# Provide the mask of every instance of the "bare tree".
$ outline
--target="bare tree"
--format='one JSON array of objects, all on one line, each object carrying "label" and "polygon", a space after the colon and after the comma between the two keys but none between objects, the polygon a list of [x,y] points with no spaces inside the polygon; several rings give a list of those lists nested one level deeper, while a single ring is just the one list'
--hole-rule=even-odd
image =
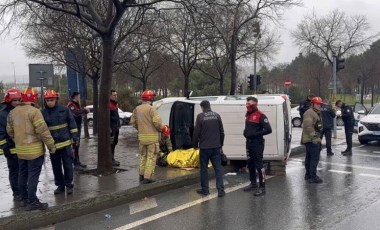
[{"label": "bare tree", "polygon": [[362,15],[350,16],[345,15],[345,13],[338,10],[335,10],[323,16],[318,16],[314,11],[311,15],[306,15],[302,22],[298,24],[297,29],[291,33],[293,36],[296,44],[308,52],[315,52],[322,58],[332,65],[333,61],[333,56],[341,56],[345,55],[347,56],[362,51],[370,45],[374,38],[378,36],[378,34],[374,35],[367,35],[367,31],[369,27],[366,17]]}]

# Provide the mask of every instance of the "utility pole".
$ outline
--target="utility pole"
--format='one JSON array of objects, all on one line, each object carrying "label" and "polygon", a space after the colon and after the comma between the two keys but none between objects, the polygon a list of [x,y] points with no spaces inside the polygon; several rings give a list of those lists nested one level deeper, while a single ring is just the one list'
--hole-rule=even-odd
[{"label": "utility pole", "polygon": [[13,66],[13,70],[14,84],[14,88],[17,88],[16,76],[15,71],[15,67],[14,62],[11,62],[12,66]]},{"label": "utility pole", "polygon": [[[337,86],[336,82],[337,72],[337,57],[335,56],[333,56],[333,100],[334,104],[336,102]],[[337,124],[336,122],[337,118],[335,117],[333,121],[333,138],[337,139]]]},{"label": "utility pole", "polygon": [[43,74],[47,73],[46,72],[42,70],[39,70],[41,71],[36,72],[40,74],[40,78],[39,78],[41,85],[41,97],[40,95],[41,101],[41,108],[44,108],[44,102],[43,104],[44,100],[43,98],[44,92],[43,90],[44,84],[45,77],[44,79]]}]

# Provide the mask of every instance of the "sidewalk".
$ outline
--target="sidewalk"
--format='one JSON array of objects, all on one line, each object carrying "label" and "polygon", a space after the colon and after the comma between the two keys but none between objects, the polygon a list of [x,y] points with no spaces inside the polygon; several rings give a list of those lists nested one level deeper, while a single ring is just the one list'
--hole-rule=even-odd
[{"label": "sidewalk", "polygon": [[[156,171],[155,178],[158,182],[147,185],[140,185],[138,179],[138,151],[137,132],[131,126],[123,126],[120,132],[119,143],[116,148],[116,154],[115,158],[121,162],[120,168],[128,170],[104,177],[99,177],[75,172],[74,179],[75,188],[73,194],[68,196],[62,195],[54,195],[53,192],[55,188],[50,159],[46,156],[45,161],[40,178],[37,195],[43,202],[48,202],[50,208],[46,211],[38,211],[28,212],[21,208],[16,206],[12,199],[12,194],[7,176],[8,171],[5,158],[6,157],[0,156],[0,168],[3,172],[0,176],[0,191],[2,195],[2,200],[0,206],[0,229],[28,229],[40,226],[44,226],[89,213],[105,209],[114,206],[140,199],[172,189],[181,187],[199,182],[199,170],[195,169],[187,171],[181,169],[162,167],[156,167]],[[86,140],[82,139],[80,148],[81,154],[81,161],[88,165],[89,169],[96,168],[97,156],[96,145],[97,147],[97,138]],[[300,146],[300,141],[302,128],[293,128],[292,152],[291,156],[297,154],[304,152],[304,146]],[[338,139],[333,139],[333,145],[338,145],[345,142],[344,131],[338,130]],[[227,172],[232,168],[224,167]]]}]

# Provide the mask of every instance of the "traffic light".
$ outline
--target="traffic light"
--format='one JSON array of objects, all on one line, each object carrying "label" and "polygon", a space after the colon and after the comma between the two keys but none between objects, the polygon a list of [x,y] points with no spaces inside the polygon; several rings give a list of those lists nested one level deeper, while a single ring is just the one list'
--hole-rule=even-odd
[{"label": "traffic light", "polygon": [[257,86],[261,84],[261,76],[260,75],[256,75],[256,82]]},{"label": "traffic light", "polygon": [[336,59],[336,72],[338,72],[340,70],[345,68],[345,58],[340,58],[339,55]]},{"label": "traffic light", "polygon": [[250,74],[248,78],[248,85],[250,90],[254,90],[254,75],[252,74]]},{"label": "traffic light", "polygon": [[259,22],[255,22],[253,25],[253,30],[252,30],[254,34],[253,33],[253,37],[257,38],[260,37],[260,26]]}]

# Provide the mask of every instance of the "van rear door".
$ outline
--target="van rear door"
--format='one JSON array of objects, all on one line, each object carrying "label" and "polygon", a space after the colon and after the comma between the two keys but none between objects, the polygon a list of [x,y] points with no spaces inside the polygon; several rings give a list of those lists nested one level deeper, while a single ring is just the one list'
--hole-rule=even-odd
[{"label": "van rear door", "polygon": [[192,147],[192,138],[194,127],[194,105],[195,104],[181,101],[177,101],[173,103],[170,113],[169,126],[171,129],[171,140],[173,145],[173,149],[187,149]]}]

